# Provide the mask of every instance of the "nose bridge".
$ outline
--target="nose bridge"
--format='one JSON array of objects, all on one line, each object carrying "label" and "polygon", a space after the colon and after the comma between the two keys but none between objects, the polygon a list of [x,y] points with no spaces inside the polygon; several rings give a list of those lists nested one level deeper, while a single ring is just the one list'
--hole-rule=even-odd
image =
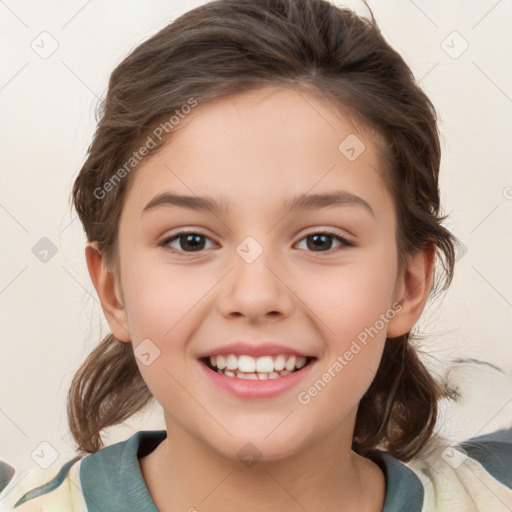
[{"label": "nose bridge", "polygon": [[231,276],[228,280],[228,284],[223,290],[223,295],[218,304],[224,315],[236,313],[252,317],[262,317],[271,312],[276,312],[288,314],[292,305],[291,292],[283,282],[283,277],[279,276],[282,266],[277,256],[277,252],[270,245],[271,236],[258,236],[262,243],[257,240],[255,236],[248,235],[235,249],[236,254],[232,257],[233,267]]}]

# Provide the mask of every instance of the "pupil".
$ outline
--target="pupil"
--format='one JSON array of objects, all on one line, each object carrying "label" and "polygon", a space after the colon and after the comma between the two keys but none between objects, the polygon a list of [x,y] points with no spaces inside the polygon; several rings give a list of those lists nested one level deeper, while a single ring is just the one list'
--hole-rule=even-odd
[{"label": "pupil", "polygon": [[[308,240],[308,248],[311,249],[325,248],[328,249],[330,248],[330,244],[329,242],[325,242],[326,238],[328,240],[331,238],[330,235],[320,234],[316,234],[308,237],[308,239],[313,239],[317,242],[320,238],[321,239],[320,244],[310,244]],[[322,247],[322,242],[325,247]]]},{"label": "pupil", "polygon": [[[203,239],[203,243],[198,243],[198,239],[200,239],[203,237],[201,235],[189,234],[185,234],[187,235],[182,235],[180,238],[180,245],[181,245],[183,249],[187,249],[187,245],[193,250],[191,251],[197,250],[201,250],[204,246],[204,241]],[[183,244],[184,239],[185,243]]]}]

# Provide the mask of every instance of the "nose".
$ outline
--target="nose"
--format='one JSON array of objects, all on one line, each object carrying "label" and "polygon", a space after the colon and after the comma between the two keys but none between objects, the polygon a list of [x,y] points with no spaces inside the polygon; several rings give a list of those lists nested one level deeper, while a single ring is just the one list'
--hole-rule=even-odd
[{"label": "nose", "polygon": [[243,244],[237,248],[237,252],[232,259],[233,267],[225,279],[217,301],[217,308],[224,317],[245,317],[250,323],[256,323],[270,319],[281,319],[289,316],[293,308],[294,296],[292,283],[288,282],[283,267],[273,255],[271,250],[262,250],[254,260],[254,253],[248,257],[255,248],[248,245],[249,249],[245,254]]}]

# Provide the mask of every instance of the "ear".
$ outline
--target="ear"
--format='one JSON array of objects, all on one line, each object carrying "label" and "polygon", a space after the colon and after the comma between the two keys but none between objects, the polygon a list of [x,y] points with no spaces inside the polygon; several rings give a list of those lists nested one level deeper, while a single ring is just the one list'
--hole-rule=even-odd
[{"label": "ear", "polygon": [[105,317],[114,336],[119,340],[123,342],[130,342],[131,340],[128,325],[126,311],[122,303],[122,296],[119,285],[118,279],[112,271],[107,269],[105,262],[96,242],[90,242],[86,244],[85,253],[89,274],[101,303]]},{"label": "ear", "polygon": [[396,307],[397,315],[388,323],[387,338],[393,338],[405,334],[410,331],[419,318],[425,306],[432,284],[436,247],[435,245],[431,245],[419,251],[414,255],[408,258],[407,267],[399,278],[396,288],[396,302],[401,303],[401,309]]}]

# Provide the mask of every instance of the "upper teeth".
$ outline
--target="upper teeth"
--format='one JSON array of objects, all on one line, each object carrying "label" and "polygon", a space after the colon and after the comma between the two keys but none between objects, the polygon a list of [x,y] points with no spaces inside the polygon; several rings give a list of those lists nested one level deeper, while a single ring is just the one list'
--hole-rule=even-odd
[{"label": "upper teeth", "polygon": [[245,372],[265,372],[280,371],[284,369],[292,372],[295,368],[299,369],[306,365],[307,359],[306,357],[287,356],[283,355],[274,356],[265,356],[257,358],[247,355],[237,356],[233,354],[225,355],[210,356],[210,360],[211,364],[219,369],[238,370]]}]

